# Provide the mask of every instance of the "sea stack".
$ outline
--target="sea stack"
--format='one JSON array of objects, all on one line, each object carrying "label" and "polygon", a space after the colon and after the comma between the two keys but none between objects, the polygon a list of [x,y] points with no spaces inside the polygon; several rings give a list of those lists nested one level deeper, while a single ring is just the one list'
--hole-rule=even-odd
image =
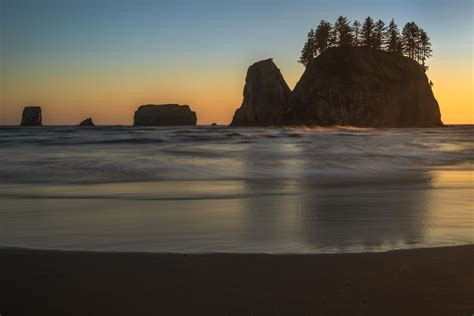
[{"label": "sea stack", "polygon": [[434,96],[424,69],[419,63],[410,58],[393,53],[366,47],[354,47],[350,48],[331,48],[308,64],[307,68],[295,88],[287,109],[283,116],[283,123],[291,125],[346,125],[362,127],[434,127],[443,125],[438,104]]},{"label": "sea stack", "polygon": [[39,106],[28,106],[24,108],[22,115],[22,120],[20,125],[23,126],[42,126],[42,116],[41,107]]},{"label": "sea stack", "polygon": [[149,104],[147,105],[143,105],[138,108],[134,115],[134,126],[195,126],[197,120],[196,113],[192,111],[188,105],[170,104],[165,104],[159,105]]},{"label": "sea stack", "polygon": [[79,124],[79,126],[84,127],[94,127],[95,125],[92,120],[92,118],[88,118],[84,120]]},{"label": "sea stack", "polygon": [[243,94],[243,101],[241,106],[235,113],[232,121],[231,126],[272,126],[280,123],[282,112],[286,107],[290,97],[291,91],[285,81],[279,69],[277,68],[272,59],[268,59],[257,62],[249,67],[247,72]]},{"label": "sea stack", "polygon": [[272,60],[264,60],[256,63],[248,68],[242,106],[235,112],[231,126],[313,125],[325,126],[340,125],[363,127],[435,127],[443,125],[438,104],[433,94],[430,83],[422,66],[411,58],[388,52],[366,47],[358,47],[344,48],[338,47],[329,49],[309,63],[292,93],[289,89],[280,72]]}]

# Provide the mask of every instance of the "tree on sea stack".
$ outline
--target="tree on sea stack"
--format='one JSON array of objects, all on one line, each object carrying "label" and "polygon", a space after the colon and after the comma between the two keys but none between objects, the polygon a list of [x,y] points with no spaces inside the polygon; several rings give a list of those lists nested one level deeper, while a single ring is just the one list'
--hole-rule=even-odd
[{"label": "tree on sea stack", "polygon": [[420,30],[418,26],[417,26],[415,22],[408,22],[404,27],[402,32],[403,38],[403,52],[409,57],[413,59],[417,59],[418,55],[419,44],[418,39],[419,41]]},{"label": "tree on sea stack", "polygon": [[361,25],[359,21],[357,20],[356,19],[353,23],[352,29],[353,33],[353,46],[358,47],[356,46],[360,46],[362,41],[361,38]]},{"label": "tree on sea stack", "polygon": [[331,44],[332,39],[331,38],[331,28],[332,30],[331,23],[321,19],[320,23],[317,28],[315,34],[315,38],[317,51],[320,54],[324,53]]},{"label": "tree on sea stack", "polygon": [[334,30],[334,37],[336,46],[341,47],[351,47],[353,43],[353,39],[352,30],[346,17],[340,16],[334,25],[333,32]]},{"label": "tree on sea stack", "polygon": [[364,23],[362,27],[362,45],[365,46],[369,47],[373,47],[373,35],[375,27],[373,20],[371,17],[367,17],[364,22]]},{"label": "tree on sea stack", "polygon": [[372,48],[376,50],[383,50],[400,55],[404,55],[418,62],[427,71],[426,61],[432,54],[430,38],[424,30],[417,26],[415,22],[406,23],[404,27],[401,36],[393,18],[387,28],[385,21],[379,20],[375,23],[370,16],[366,18],[362,26],[357,20],[351,26],[347,17],[339,16],[333,27],[329,21],[321,20],[316,29],[311,29],[307,36],[307,40],[303,48],[299,62],[306,66],[314,59],[320,55],[325,53],[329,47],[339,47],[346,48],[362,46]]},{"label": "tree on sea stack", "polygon": [[427,71],[428,67],[425,64],[426,59],[432,56],[432,52],[430,39],[427,34],[424,30],[420,29],[419,48],[419,60],[421,60],[421,64]]},{"label": "tree on sea stack", "polygon": [[315,58],[316,47],[315,46],[315,34],[313,29],[312,29],[308,32],[307,36],[307,40],[302,50],[301,55],[299,62],[306,66],[309,62]]},{"label": "tree on sea stack", "polygon": [[322,19],[316,29],[317,30],[311,29],[307,36],[307,40],[302,50],[301,55],[299,62],[306,66],[309,62],[315,58],[320,54],[324,53],[332,44],[331,33],[332,28],[330,23]]},{"label": "tree on sea stack", "polygon": [[388,27],[386,37],[386,47],[387,51],[395,53],[402,54],[402,44],[398,28],[393,18]]},{"label": "tree on sea stack", "polygon": [[386,29],[385,23],[381,20],[378,20],[375,24],[373,36],[373,48],[380,49],[378,50],[382,49],[386,39],[385,35]]}]

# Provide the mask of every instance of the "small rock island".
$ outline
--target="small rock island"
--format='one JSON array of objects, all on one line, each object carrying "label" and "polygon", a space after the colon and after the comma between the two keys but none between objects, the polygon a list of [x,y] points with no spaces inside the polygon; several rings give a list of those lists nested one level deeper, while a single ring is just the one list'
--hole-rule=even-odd
[{"label": "small rock island", "polygon": [[190,109],[189,105],[169,104],[165,104],[159,105],[149,104],[147,105],[143,105],[138,108],[134,115],[134,126],[195,126],[197,121],[196,113]]},{"label": "small rock island", "polygon": [[94,127],[95,125],[92,120],[92,118],[88,118],[84,120],[79,124],[79,126],[84,127]]},{"label": "small rock island", "polygon": [[281,115],[286,109],[291,95],[291,91],[284,79],[280,71],[273,62],[272,58],[258,62],[250,66],[247,72],[243,94],[243,102],[241,106],[235,113],[230,126],[270,126],[278,124],[282,121]]},{"label": "small rock island", "polygon": [[24,108],[22,115],[22,120],[20,125],[23,126],[42,126],[42,114],[41,107],[39,106],[28,106]]}]

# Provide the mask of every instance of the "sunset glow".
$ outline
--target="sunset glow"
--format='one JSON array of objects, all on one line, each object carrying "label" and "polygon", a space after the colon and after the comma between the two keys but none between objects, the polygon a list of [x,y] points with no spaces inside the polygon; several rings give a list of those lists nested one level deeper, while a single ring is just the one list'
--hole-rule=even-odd
[{"label": "sunset glow", "polygon": [[3,1],[0,15],[2,30],[1,43],[0,124],[18,124],[24,105],[42,105],[45,124],[74,124],[91,115],[98,124],[132,124],[133,113],[139,105],[150,103],[174,103],[189,104],[198,115],[198,124],[228,124],[242,100],[242,91],[247,67],[257,60],[272,57],[292,89],[305,68],[297,62],[308,29],[315,26],[320,19],[332,19],[341,14],[347,15],[350,20],[361,19],[368,15],[387,20],[393,17],[401,25],[414,19],[430,34],[435,56],[428,61],[430,68],[427,75],[434,83],[434,92],[440,106],[443,122],[449,124],[474,123],[472,44],[472,1],[458,1],[454,7],[449,1],[414,2],[402,1],[392,4],[367,1],[365,5],[340,2],[329,7],[326,1],[298,1],[298,4],[263,1],[205,1],[198,4],[180,1],[136,2],[69,2]]}]

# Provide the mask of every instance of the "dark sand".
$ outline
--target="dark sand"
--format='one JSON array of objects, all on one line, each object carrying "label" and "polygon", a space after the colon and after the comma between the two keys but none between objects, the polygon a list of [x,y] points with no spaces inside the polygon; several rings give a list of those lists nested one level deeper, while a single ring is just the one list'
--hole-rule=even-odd
[{"label": "dark sand", "polygon": [[248,255],[226,254],[191,255],[169,254],[72,252],[7,249],[0,249],[0,312],[2,316],[21,315],[214,315],[472,315],[474,311],[474,246],[453,247],[398,251],[382,253],[320,255]]}]

